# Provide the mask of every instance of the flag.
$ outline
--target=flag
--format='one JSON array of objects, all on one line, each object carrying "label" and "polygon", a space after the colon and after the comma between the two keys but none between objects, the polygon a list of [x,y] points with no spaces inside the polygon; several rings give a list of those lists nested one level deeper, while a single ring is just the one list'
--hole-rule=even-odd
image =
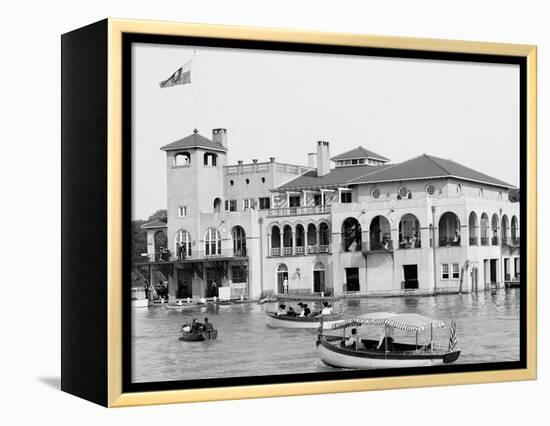
[{"label": "flag", "polygon": [[181,67],[175,72],[167,79],[159,83],[161,89],[162,88],[172,87],[178,85],[191,84],[191,69],[192,59]]},{"label": "flag", "polygon": [[340,305],[339,310],[339,316],[340,320],[342,317],[343,319],[345,308],[343,301]]},{"label": "flag", "polygon": [[453,319],[451,323],[450,333],[448,350],[450,351],[454,350],[455,347],[457,343],[456,327],[456,323],[454,319]]}]

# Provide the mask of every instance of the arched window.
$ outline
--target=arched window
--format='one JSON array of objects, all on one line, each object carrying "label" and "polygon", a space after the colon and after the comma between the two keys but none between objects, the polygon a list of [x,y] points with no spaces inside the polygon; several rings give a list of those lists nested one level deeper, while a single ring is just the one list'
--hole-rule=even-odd
[{"label": "arched window", "polygon": [[441,217],[439,221],[439,246],[443,247],[448,246],[459,246],[461,243],[460,226],[460,222],[458,217],[455,213],[451,212],[445,212]]},{"label": "arched window", "polygon": [[175,243],[174,245],[178,259],[182,260],[186,257],[191,256],[192,252],[191,251],[191,244],[192,242],[190,233],[184,230],[179,230],[176,234],[175,239]]},{"label": "arched window", "polygon": [[469,245],[478,245],[478,222],[476,213],[472,211],[469,216]]},{"label": "arched window", "polygon": [[330,233],[328,224],[324,222],[322,222],[319,227],[319,235],[320,239],[319,244],[319,251],[323,253],[325,252],[329,252],[330,238]]},{"label": "arched window", "polygon": [[503,215],[501,221],[501,237],[502,245],[510,245],[511,241],[510,240],[510,234],[509,223],[507,215]]},{"label": "arched window", "polygon": [[305,252],[305,232],[304,227],[300,224],[298,224],[295,231],[296,235],[296,254],[304,254]]},{"label": "arched window", "polygon": [[421,248],[421,235],[420,224],[418,219],[415,215],[411,214],[405,214],[401,219],[399,223],[399,248],[405,249],[406,248]]},{"label": "arched window", "polygon": [[174,158],[174,167],[182,167],[189,166],[191,163],[191,156],[189,152],[180,152],[182,153],[177,153]]},{"label": "arched window", "polygon": [[277,226],[273,226],[271,230],[271,255],[273,256],[277,256],[281,255],[281,237],[280,228]]},{"label": "arched window", "polygon": [[217,154],[209,152],[206,152],[204,155],[204,165],[207,166],[211,166],[216,167],[217,165]]},{"label": "arched window", "polygon": [[325,266],[322,262],[318,262],[314,265],[313,272],[313,292],[318,293],[325,291]]},{"label": "arched window", "polygon": [[369,230],[370,246],[370,250],[389,250],[393,248],[391,237],[391,228],[388,219],[380,215],[373,218],[370,225]]},{"label": "arched window", "polygon": [[498,245],[498,237],[499,219],[497,214],[496,213],[492,215],[491,222],[491,245]]},{"label": "arched window", "polygon": [[219,231],[213,228],[209,228],[206,233],[204,238],[205,242],[205,253],[208,257],[208,255],[221,255],[221,237]]},{"label": "arched window", "polygon": [[244,229],[240,226],[235,226],[232,230],[233,248],[234,256],[241,257],[246,257],[246,235]]},{"label": "arched window", "polygon": [[481,245],[484,246],[489,245],[489,222],[488,215],[484,212],[481,216],[480,223],[480,227]]},{"label": "arched window", "polygon": [[360,225],[356,218],[349,217],[343,222],[341,234],[342,238],[342,247],[343,251],[360,251],[362,243],[361,229]]},{"label": "arched window", "polygon": [[290,225],[285,225],[283,229],[283,254],[286,255],[292,255],[293,247],[293,242],[292,229]]},{"label": "arched window", "polygon": [[284,264],[279,264],[277,268],[276,274],[277,276],[277,292],[280,294],[284,293],[288,293],[288,267]]},{"label": "arched window", "polygon": [[170,254],[167,247],[167,236],[165,231],[159,230],[154,235],[154,244],[155,260],[169,260]]},{"label": "arched window", "polygon": [[511,220],[511,233],[512,245],[519,245],[519,236],[518,221],[516,216],[514,215]]},{"label": "arched window", "polygon": [[219,213],[221,210],[221,208],[222,202],[220,198],[215,198],[214,202],[213,203],[213,209],[215,213]]},{"label": "arched window", "polygon": [[309,224],[307,230],[307,239],[308,253],[316,253],[317,251],[317,229],[315,225],[313,224]]}]

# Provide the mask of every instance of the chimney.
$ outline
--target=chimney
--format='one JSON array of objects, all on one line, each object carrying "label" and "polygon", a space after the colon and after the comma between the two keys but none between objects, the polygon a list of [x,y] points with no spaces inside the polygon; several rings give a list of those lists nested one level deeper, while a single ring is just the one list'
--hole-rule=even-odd
[{"label": "chimney", "polygon": [[317,162],[317,154],[315,153],[308,153],[308,167],[315,168],[316,168]]},{"label": "chimney", "polygon": [[227,130],[224,128],[217,128],[212,130],[212,141],[220,144],[226,149],[228,148],[227,137]]},{"label": "chimney", "polygon": [[329,142],[325,141],[317,141],[317,172],[318,176],[324,176],[330,172],[329,149]]}]

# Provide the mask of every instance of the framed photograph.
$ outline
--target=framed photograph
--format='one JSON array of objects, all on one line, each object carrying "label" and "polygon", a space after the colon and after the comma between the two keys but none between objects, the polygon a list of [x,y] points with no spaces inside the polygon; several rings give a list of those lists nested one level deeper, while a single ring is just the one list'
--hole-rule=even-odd
[{"label": "framed photograph", "polygon": [[62,390],[106,406],[120,406],[536,379],[536,46],[107,19],[62,36]]}]

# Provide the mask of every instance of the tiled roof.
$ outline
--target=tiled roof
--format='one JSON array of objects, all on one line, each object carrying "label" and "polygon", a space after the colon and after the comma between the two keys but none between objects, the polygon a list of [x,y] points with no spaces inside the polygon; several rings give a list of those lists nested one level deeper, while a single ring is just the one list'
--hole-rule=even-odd
[{"label": "tiled roof", "polygon": [[168,225],[164,222],[160,220],[154,220],[152,221],[141,225],[141,228],[145,229],[154,228],[166,228],[167,226]]},{"label": "tiled roof", "polygon": [[447,160],[425,154],[400,163],[375,166],[337,167],[324,176],[318,177],[316,171],[310,171],[276,188],[278,190],[298,190],[312,188],[334,187],[340,185],[353,185],[363,183],[375,183],[424,179],[437,178],[454,178],[471,181],[507,188],[514,188],[514,186],[502,181],[457,163],[451,160]]},{"label": "tiled roof", "polygon": [[366,158],[378,159],[384,161],[390,161],[389,159],[383,156],[366,149],[362,146],[358,146],[358,147],[338,155],[331,158],[332,161],[336,161],[349,159]]},{"label": "tiled roof", "polygon": [[162,147],[160,149],[165,151],[178,149],[185,148],[193,148],[198,147],[210,149],[210,150],[227,151],[227,148],[223,147],[220,143],[215,142],[199,134],[197,129],[195,129],[193,134],[191,134],[184,138],[173,142]]}]

